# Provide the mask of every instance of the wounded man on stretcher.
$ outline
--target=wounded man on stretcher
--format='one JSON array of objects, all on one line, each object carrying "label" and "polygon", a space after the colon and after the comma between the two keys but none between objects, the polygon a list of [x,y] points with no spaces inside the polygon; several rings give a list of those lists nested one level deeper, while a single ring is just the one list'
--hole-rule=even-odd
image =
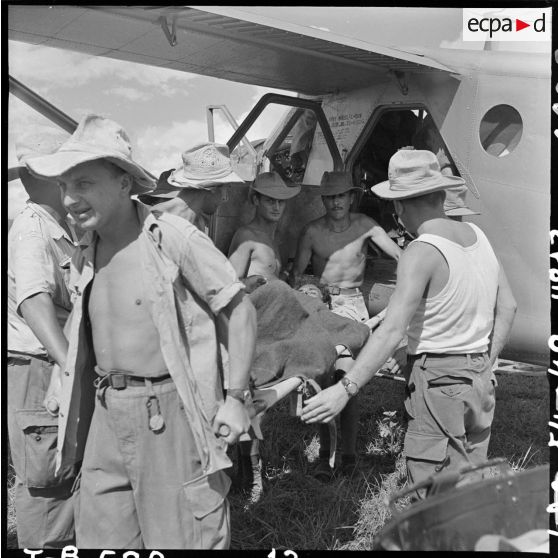
[{"label": "wounded man on stretcher", "polygon": [[321,300],[308,292],[294,290],[281,280],[268,282],[250,294],[250,298],[257,311],[257,331],[256,350],[251,371],[251,380],[255,388],[267,387],[292,376],[318,379],[332,369],[338,357],[337,346],[344,346],[354,359],[366,342],[370,334],[370,329],[367,325],[333,314]]},{"label": "wounded man on stretcher", "polygon": [[[252,502],[257,501],[262,494],[261,471],[257,439],[263,439],[260,427],[260,421],[267,410],[285,397],[291,395],[291,414],[301,416],[303,402],[332,381],[337,369],[349,369],[352,362],[369,338],[371,330],[382,320],[383,312],[364,324],[335,314],[328,308],[327,297],[317,285],[309,283],[295,290],[280,280],[271,280],[251,291],[250,298],[257,312],[257,335],[255,353],[251,369],[251,385],[252,397],[248,404],[252,427],[250,433],[240,437],[242,447],[239,453],[242,474]],[[320,436],[327,436],[327,460],[328,470],[333,470],[337,443],[336,421],[330,421]]]}]

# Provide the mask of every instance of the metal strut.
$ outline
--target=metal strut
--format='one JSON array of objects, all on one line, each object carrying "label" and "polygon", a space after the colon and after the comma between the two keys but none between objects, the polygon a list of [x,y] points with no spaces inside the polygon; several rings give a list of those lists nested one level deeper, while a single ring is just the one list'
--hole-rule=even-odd
[{"label": "metal strut", "polygon": [[172,18],[171,29],[170,31],[169,28],[166,16],[161,16],[158,20],[165,35],[171,47],[174,47],[177,43],[176,29],[176,25],[177,17],[175,16]]}]

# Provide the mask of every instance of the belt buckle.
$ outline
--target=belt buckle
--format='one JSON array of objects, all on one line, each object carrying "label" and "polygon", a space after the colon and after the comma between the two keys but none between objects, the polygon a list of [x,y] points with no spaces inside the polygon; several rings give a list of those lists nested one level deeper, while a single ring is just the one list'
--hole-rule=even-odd
[{"label": "belt buckle", "polygon": [[120,373],[109,373],[109,383],[112,388],[117,390],[121,390],[127,388],[126,374]]},{"label": "belt buckle", "polygon": [[341,289],[339,287],[335,286],[330,286],[332,287],[328,287],[328,291],[330,295],[338,295],[341,293]]}]

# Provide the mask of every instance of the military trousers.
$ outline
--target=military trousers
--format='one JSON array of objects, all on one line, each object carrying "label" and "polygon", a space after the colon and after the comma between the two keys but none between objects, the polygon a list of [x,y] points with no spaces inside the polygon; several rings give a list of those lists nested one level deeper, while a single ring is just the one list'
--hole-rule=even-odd
[{"label": "military trousers", "polygon": [[58,427],[56,418],[48,414],[43,403],[50,381],[53,365],[44,359],[24,354],[8,356],[7,377],[7,423],[11,458],[15,473],[14,490],[14,500],[16,515],[16,526],[19,548],[37,549],[60,548],[75,543],[74,518],[73,474],[60,479],[54,476]]},{"label": "military trousers", "polygon": [[[495,407],[495,394],[496,380],[486,353],[454,355],[439,355],[430,353],[409,357],[407,374],[408,378],[405,403],[408,420],[408,425],[404,441],[404,450],[409,484],[417,483],[440,471],[456,471],[468,465],[477,465],[486,461]],[[464,477],[457,485],[479,478],[481,471]],[[418,492],[417,497],[424,497],[424,492]]]},{"label": "military trousers", "polygon": [[[223,470],[209,475],[204,474],[191,429],[174,383],[170,380],[163,383],[119,389],[105,386],[97,388],[97,398],[85,448],[76,518],[77,544],[79,548],[228,549],[230,541],[230,524],[229,507],[226,497],[231,481]],[[159,413],[164,424],[153,430],[149,419]]]}]

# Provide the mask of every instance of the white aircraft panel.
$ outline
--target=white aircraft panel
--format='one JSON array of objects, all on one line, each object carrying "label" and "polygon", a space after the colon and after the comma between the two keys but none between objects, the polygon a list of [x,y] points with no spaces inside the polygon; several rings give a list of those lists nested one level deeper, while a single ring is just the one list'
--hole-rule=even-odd
[{"label": "white aircraft panel", "polygon": [[[37,43],[42,36],[45,45],[55,46],[137,62],[148,63],[195,73],[314,95],[363,86],[378,78],[385,79],[391,70],[422,72],[437,72],[448,68],[426,58],[337,36],[322,36],[301,26],[285,29],[280,26],[266,25],[186,7],[90,7],[86,9],[60,5],[52,9],[47,6],[9,6],[13,15],[9,27],[9,38],[23,40],[36,35],[32,42]],[[176,46],[171,46],[161,26],[161,16],[166,18],[171,33],[173,17],[176,22]],[[42,25],[46,17],[47,25]]]},{"label": "white aircraft panel", "polygon": [[12,4],[8,6],[8,27],[10,31],[10,39],[12,31],[18,31],[33,35],[44,37],[51,37],[72,23],[77,18],[88,11],[86,8],[62,6],[16,6]]}]

